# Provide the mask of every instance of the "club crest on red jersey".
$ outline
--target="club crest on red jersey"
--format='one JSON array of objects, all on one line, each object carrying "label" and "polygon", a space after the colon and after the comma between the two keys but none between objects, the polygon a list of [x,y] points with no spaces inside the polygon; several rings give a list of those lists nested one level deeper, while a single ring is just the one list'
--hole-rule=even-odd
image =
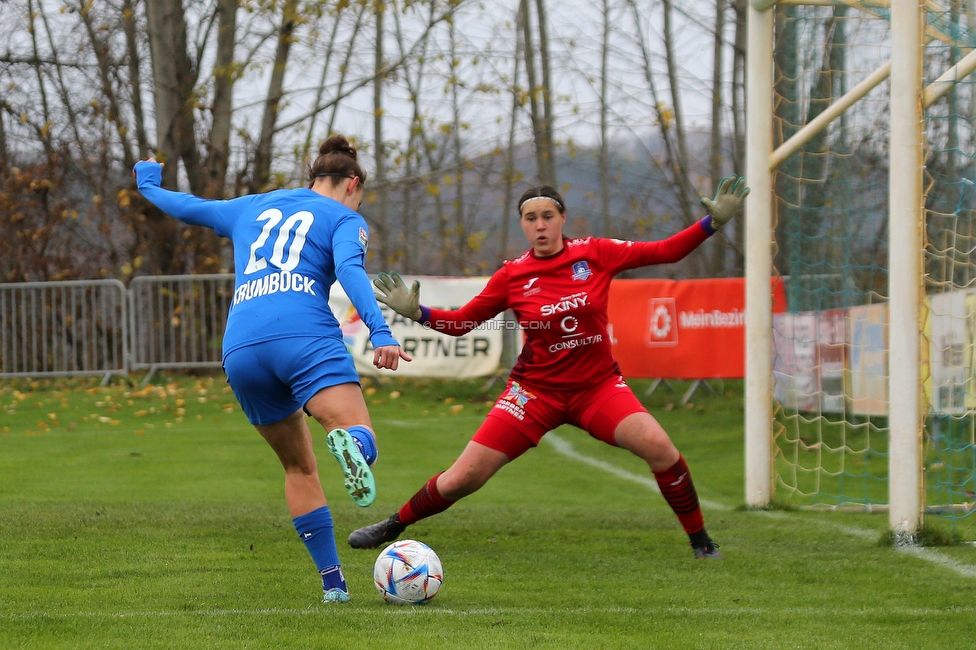
[{"label": "club crest on red jersey", "polygon": [[586,281],[592,274],[587,262],[586,260],[581,260],[574,263],[572,267],[572,279],[575,281]]}]

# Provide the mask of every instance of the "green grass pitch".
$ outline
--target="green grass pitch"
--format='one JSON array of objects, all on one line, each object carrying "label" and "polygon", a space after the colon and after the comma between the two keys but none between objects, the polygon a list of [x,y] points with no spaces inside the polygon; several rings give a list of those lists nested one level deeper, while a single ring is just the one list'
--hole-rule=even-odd
[{"label": "green grass pitch", "polygon": [[[340,471],[324,447],[324,433],[314,425],[320,470],[336,523],[339,551],[353,599],[348,605],[323,605],[318,575],[291,525],[282,494],[282,471],[270,449],[247,423],[222,378],[165,378],[147,389],[118,381],[105,389],[85,380],[57,382],[6,381],[0,390],[0,648],[615,648],[972,648],[976,613],[976,548],[965,545],[909,552],[878,545],[887,527],[887,515],[786,511],[750,512],[743,509],[743,425],[741,385],[728,383],[724,396],[696,395],[692,408],[671,405],[677,398],[660,390],[646,401],[687,458],[700,493],[709,530],[726,555],[725,561],[694,561],[685,537],[640,460],[565,426],[448,512],[413,526],[405,535],[428,543],[443,559],[446,583],[426,607],[385,605],[370,582],[376,551],[353,551],[344,542],[350,530],[386,517],[435,473],[447,467],[469,440],[501,384],[397,380],[369,386],[366,393],[380,442],[377,503],[366,509],[355,507],[342,490]],[[965,539],[976,539],[976,523],[965,519],[960,532]],[[633,382],[640,396],[646,383]]]}]

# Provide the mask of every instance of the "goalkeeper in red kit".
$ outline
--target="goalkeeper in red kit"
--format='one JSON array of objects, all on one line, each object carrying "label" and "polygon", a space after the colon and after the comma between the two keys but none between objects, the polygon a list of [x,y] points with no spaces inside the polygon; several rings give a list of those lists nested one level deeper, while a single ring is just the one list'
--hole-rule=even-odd
[{"label": "goalkeeper in red kit", "polygon": [[376,298],[404,317],[411,318],[439,332],[461,336],[506,309],[513,309],[526,335],[525,345],[502,393],[467,447],[447,470],[431,478],[400,510],[381,522],[351,532],[348,541],[353,548],[373,548],[397,538],[411,524],[441,512],[483,486],[502,467],[536,445],[547,432],[565,423],[577,426],[603,442],[626,449],[646,461],[666,499],[687,534],[697,559],[723,558],[705,528],[702,511],[687,463],[662,427],[643,406],[626,383],[612,354],[608,329],[608,298],[611,279],[622,270],[680,261],[730,220],[740,209],[749,190],[744,179],[733,176],[721,181],[714,199],[701,199],[709,215],[668,239],[648,243],[591,237],[575,239],[562,236],[567,214],[564,202],[558,191],[545,185],[527,190],[518,202],[519,220],[531,248],[496,272],[481,293],[458,310],[431,309],[419,303],[419,282],[408,288],[397,274],[383,274],[373,283],[381,293]]}]

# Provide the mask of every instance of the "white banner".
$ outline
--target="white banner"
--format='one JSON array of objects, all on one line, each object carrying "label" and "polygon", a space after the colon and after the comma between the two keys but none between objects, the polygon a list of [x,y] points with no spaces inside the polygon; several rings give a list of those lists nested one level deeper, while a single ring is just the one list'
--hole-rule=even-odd
[{"label": "white banner", "polygon": [[818,344],[817,334],[818,316],[816,312],[774,313],[773,324],[774,362],[773,366],[774,380],[774,398],[790,411],[815,411],[819,405]]},{"label": "white banner", "polygon": [[[405,352],[413,357],[413,362],[401,362],[397,371],[379,370],[372,365],[373,353],[368,330],[339,284],[335,283],[332,288],[329,303],[342,329],[344,341],[354,358],[358,372],[362,375],[373,376],[383,375],[421,377],[466,378],[489,375],[497,370],[501,359],[505,322],[501,314],[461,337],[457,337],[441,334],[397,314],[381,303],[380,306],[394,336],[400,343]],[[405,282],[409,287],[415,279],[421,282],[421,304],[440,309],[455,309],[465,304],[486,286],[488,278],[449,278],[422,276],[403,276]]]},{"label": "white banner", "polygon": [[888,415],[888,365],[887,304],[878,304],[853,307],[849,309],[850,371],[850,394],[853,413],[859,415]]},{"label": "white banner", "polygon": [[928,302],[927,334],[930,342],[929,357],[929,393],[934,413],[960,415],[967,412],[966,389],[971,370],[967,364],[967,349],[969,341],[968,323],[972,320],[967,305],[968,291],[955,291],[931,296]]}]

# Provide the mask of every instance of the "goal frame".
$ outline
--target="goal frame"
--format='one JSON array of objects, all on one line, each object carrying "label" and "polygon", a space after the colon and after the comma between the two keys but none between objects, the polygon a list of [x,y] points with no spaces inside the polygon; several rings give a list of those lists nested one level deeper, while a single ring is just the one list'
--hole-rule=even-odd
[{"label": "goal frame", "polygon": [[[924,48],[927,41],[946,38],[926,25],[926,0],[839,0],[750,0],[747,12],[748,39],[747,52],[746,176],[752,189],[746,200],[745,249],[746,318],[745,403],[745,505],[761,509],[770,505],[774,491],[773,448],[773,337],[772,304],[774,175],[778,166],[857,101],[890,76],[889,253],[889,291],[888,345],[889,357],[889,526],[896,535],[915,536],[922,524],[924,509],[923,437],[926,405],[922,388],[923,303],[924,299],[923,232],[925,222],[923,180],[925,149],[924,110],[976,69],[976,49],[926,87],[923,81]],[[873,13],[881,6],[890,8],[892,59],[858,84],[780,146],[773,149],[774,60],[773,55],[774,5],[845,5]]]}]

